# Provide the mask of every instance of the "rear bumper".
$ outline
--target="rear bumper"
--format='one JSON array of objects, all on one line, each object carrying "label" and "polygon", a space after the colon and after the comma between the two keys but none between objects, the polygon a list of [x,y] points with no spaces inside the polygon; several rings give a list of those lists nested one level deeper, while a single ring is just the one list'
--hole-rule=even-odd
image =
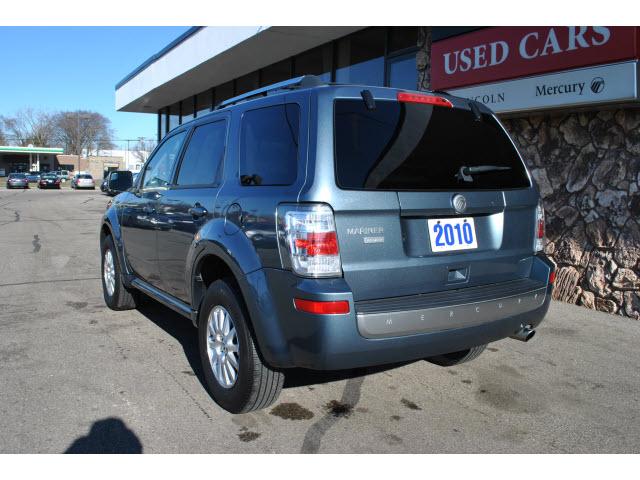
[{"label": "rear bumper", "polygon": [[[535,327],[540,324],[549,307],[552,286],[548,284],[549,274],[553,268],[551,262],[542,255],[534,259],[530,278],[502,285],[505,295],[498,294],[500,285],[474,289],[460,289],[447,296],[447,301],[442,294],[384,301],[354,303],[352,294],[344,279],[322,280],[301,279],[286,271],[265,268],[248,276],[257,303],[248,302],[260,350],[267,362],[277,368],[300,367],[321,370],[338,370],[409,361],[467,349],[511,336],[524,325]],[[350,313],[342,315],[317,315],[297,311],[293,305],[293,298],[324,301],[347,300],[350,305]],[[460,300],[454,304],[449,300],[454,297]]]}]

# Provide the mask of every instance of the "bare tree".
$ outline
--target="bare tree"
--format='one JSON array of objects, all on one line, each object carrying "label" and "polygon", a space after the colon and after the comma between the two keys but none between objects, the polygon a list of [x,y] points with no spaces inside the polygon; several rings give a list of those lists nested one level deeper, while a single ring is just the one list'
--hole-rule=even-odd
[{"label": "bare tree", "polygon": [[140,163],[144,163],[151,152],[155,147],[157,143],[155,140],[149,139],[143,137],[139,137],[132,149],[132,154]]},{"label": "bare tree", "polygon": [[17,112],[15,116],[11,117],[2,117],[1,122],[7,137],[13,138],[13,142],[20,146],[27,146],[30,144],[40,147],[44,147],[51,146],[54,138],[54,115],[44,112],[35,110],[31,108],[26,108]]},{"label": "bare tree", "polygon": [[86,148],[87,154],[97,153],[101,150],[113,148],[113,133],[110,120],[103,115],[97,112],[82,110],[76,111],[59,112],[55,117],[55,137],[57,141],[65,147],[65,151],[70,154],[81,155]]},{"label": "bare tree", "polygon": [[2,120],[0,117],[0,145],[5,145],[7,144],[7,140],[4,134],[3,129]]}]

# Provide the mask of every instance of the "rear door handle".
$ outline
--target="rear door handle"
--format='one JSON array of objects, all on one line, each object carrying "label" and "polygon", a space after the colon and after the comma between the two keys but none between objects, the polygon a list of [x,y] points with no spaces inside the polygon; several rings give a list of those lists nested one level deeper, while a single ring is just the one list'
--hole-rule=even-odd
[{"label": "rear door handle", "polygon": [[190,208],[189,208],[188,212],[194,217],[198,218],[207,215],[208,211],[202,206],[198,204],[197,204]]},{"label": "rear door handle", "polygon": [[143,212],[149,214],[155,213],[155,209],[153,206],[149,205],[145,205],[142,209]]}]

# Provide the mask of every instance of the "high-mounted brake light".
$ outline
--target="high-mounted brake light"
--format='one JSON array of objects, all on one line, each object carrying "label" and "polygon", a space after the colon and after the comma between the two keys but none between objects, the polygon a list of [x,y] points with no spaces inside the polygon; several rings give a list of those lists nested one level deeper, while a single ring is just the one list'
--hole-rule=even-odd
[{"label": "high-mounted brake light", "polygon": [[453,104],[447,99],[442,97],[431,95],[410,93],[406,92],[397,92],[397,98],[398,102],[427,104],[437,106],[449,108],[453,108]]},{"label": "high-mounted brake light", "polygon": [[534,252],[536,253],[541,251],[544,249],[545,227],[545,217],[543,205],[540,199],[536,208],[536,231],[534,243]]},{"label": "high-mounted brake light", "polygon": [[347,314],[350,310],[348,301],[344,300],[340,301],[314,301],[295,298],[294,301],[295,308],[300,311],[315,314]]},{"label": "high-mounted brake light", "polygon": [[284,232],[292,270],[298,275],[312,277],[332,277],[341,276],[342,272],[339,248],[333,212],[329,206],[324,204],[304,204],[300,205],[283,206],[279,208],[279,213],[284,221],[282,225]]}]

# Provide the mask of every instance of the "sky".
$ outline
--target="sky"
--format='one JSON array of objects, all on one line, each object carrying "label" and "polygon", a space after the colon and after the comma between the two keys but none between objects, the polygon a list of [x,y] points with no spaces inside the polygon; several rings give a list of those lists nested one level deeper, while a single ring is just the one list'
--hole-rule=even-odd
[{"label": "sky", "polygon": [[50,112],[81,109],[97,111],[110,119],[115,133],[115,142],[119,149],[124,149],[124,139],[135,139],[139,137],[157,138],[157,116],[153,114],[122,112],[115,111],[115,85],[146,60],[184,32],[190,27],[0,27],[0,116],[11,116],[24,107],[29,107]]}]

